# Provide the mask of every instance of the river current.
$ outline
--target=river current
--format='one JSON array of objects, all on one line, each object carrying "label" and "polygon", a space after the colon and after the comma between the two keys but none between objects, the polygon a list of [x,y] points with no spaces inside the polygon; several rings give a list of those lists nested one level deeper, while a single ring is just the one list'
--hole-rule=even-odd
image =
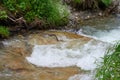
[{"label": "river current", "polygon": [[[97,67],[97,63],[102,61],[102,59],[100,58],[104,57],[104,53],[105,54],[107,49],[112,45],[116,43],[116,42],[120,40],[120,25],[119,21],[120,21],[118,18],[111,18],[113,19],[108,19],[100,20],[100,22],[98,18],[98,20],[93,20],[93,22],[89,23],[93,25],[86,24],[83,26],[81,27],[80,25],[80,29],[75,32],[76,33],[80,35],[82,35],[88,37],[93,38],[93,39],[87,42],[82,45],[80,44],[79,40],[73,40],[78,43],[71,45],[69,48],[68,45],[70,44],[70,40],[68,38],[68,41],[58,44],[52,45],[35,45],[32,52],[31,56],[25,58],[29,61],[29,62],[39,67],[39,66],[46,67],[61,67],[76,66],[82,69],[82,70],[89,71],[88,73],[75,75],[70,77],[69,80],[93,80],[95,74],[95,70],[98,66]],[[92,24],[95,23],[97,24]]]}]

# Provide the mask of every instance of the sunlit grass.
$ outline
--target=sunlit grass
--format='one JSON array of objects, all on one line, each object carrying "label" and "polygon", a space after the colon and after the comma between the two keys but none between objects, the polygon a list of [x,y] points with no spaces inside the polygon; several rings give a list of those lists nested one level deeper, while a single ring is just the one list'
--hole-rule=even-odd
[{"label": "sunlit grass", "polygon": [[97,69],[96,76],[96,80],[120,80],[120,43],[117,43],[114,47],[108,50],[106,55],[104,56],[103,61],[100,66],[101,67]]}]

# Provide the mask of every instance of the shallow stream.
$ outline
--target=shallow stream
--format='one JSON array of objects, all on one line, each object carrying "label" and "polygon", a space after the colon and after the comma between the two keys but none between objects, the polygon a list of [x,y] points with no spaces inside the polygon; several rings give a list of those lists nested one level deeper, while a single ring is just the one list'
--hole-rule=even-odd
[{"label": "shallow stream", "polygon": [[90,40],[81,45],[79,39],[78,40],[74,40],[73,42],[77,42],[72,45],[69,44],[73,43],[68,40],[69,41],[60,44],[54,45],[35,45],[34,49],[33,50],[32,55],[26,58],[29,62],[35,65],[45,67],[61,67],[76,66],[82,69],[83,70],[88,71],[87,73],[83,74],[74,75],[72,78],[72,76],[68,79],[71,80],[93,80],[93,78],[95,74],[95,70],[98,66],[97,65],[98,62],[102,61],[101,58],[102,56],[103,58],[106,51],[110,45],[115,44],[119,39],[120,41],[120,19],[118,18],[103,18],[101,19],[90,20],[86,21],[84,25],[80,26],[80,29],[75,32],[76,33],[80,35],[82,35],[88,37],[93,38],[93,40]]},{"label": "shallow stream", "polygon": [[[11,60],[14,56],[18,56],[18,59],[22,61],[20,57],[22,55],[23,58],[21,58],[26,60],[24,61],[17,66],[17,64],[14,65],[14,59],[11,67],[11,65],[4,65],[4,67],[8,67],[7,70],[11,69],[14,70],[15,70],[22,72],[22,75],[24,74],[27,75],[27,73],[22,71],[28,69],[28,74],[30,74],[28,77],[30,76],[33,77],[29,79],[29,78],[22,79],[19,76],[20,73],[18,72],[16,76],[20,78],[19,80],[67,80],[63,78],[61,78],[61,74],[62,75],[66,76],[67,73],[69,72],[69,68],[68,69],[65,73],[65,75],[61,73],[59,69],[55,69],[58,68],[64,68],[70,67],[70,69],[74,69],[75,66],[76,67],[78,68],[74,70],[80,70],[84,71],[79,73],[75,72],[74,76],[72,73],[67,79],[70,80],[93,80],[94,78],[95,73],[95,69],[99,67],[99,66],[96,65],[103,60],[100,58],[102,58],[106,52],[107,49],[118,41],[120,40],[120,19],[116,17],[110,17],[106,18],[89,20],[85,21],[82,25],[80,24],[78,29],[76,31],[75,29],[65,30],[66,31],[72,33],[76,33],[74,34],[75,35],[57,31],[57,35],[56,37],[56,33],[52,30],[48,33],[48,32],[36,35],[33,34],[28,37],[21,37],[10,40],[3,41],[3,44],[8,47],[13,47],[22,47],[22,49],[27,46],[32,45],[30,49],[26,49],[29,53],[32,52],[32,54],[30,54],[24,57],[24,51],[20,48],[18,51],[16,50],[18,54],[16,54],[9,59]],[[4,74],[0,70],[0,80],[17,80],[17,78],[12,78],[14,77],[12,74],[16,73],[16,71],[14,73],[10,73],[9,71]],[[28,66],[31,66],[29,71],[29,68],[23,67],[23,64],[26,63],[27,60],[30,63]],[[30,65],[31,63],[32,64],[36,66],[36,69],[35,69]],[[54,77],[53,79],[49,77],[49,76],[53,75]],[[5,76],[7,77],[11,75],[12,77],[8,78],[5,78]],[[46,78],[47,73],[49,78]],[[75,36],[78,35],[82,35],[82,37],[80,36]],[[31,68],[33,69],[34,73],[31,70]],[[43,67],[45,71],[42,71]],[[59,79],[55,79],[59,77],[58,76],[60,77]],[[14,54],[12,51],[10,52],[13,54]],[[37,70],[39,67],[41,69]],[[57,73],[53,71],[58,71]],[[51,34],[53,35],[49,34],[49,33],[53,33]],[[68,36],[72,36],[71,38]],[[11,61],[7,61],[8,63]],[[64,69],[62,69],[63,71],[64,73]],[[5,75],[9,73],[9,75]],[[22,53],[19,52],[23,51],[22,52]],[[17,61],[15,62],[16,64],[17,62]],[[1,59],[2,61],[2,58],[0,58]],[[0,66],[2,65],[1,63]]]}]

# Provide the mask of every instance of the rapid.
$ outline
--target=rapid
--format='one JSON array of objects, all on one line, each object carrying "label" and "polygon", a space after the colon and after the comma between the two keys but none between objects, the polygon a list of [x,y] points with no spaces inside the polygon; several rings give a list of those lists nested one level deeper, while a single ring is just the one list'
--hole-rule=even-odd
[{"label": "rapid", "polygon": [[[91,22],[92,25],[85,24],[84,26],[80,27],[80,29],[73,32],[74,33],[90,38],[90,40],[84,41],[86,40],[74,39],[69,39],[65,37],[61,37],[63,41],[63,42],[57,44],[45,45],[41,45],[35,44],[31,55],[27,57],[26,56],[27,61],[37,66],[38,67],[48,67],[52,68],[59,67],[65,67],[74,66],[78,67],[82,70],[86,71],[86,72],[81,74],[77,74],[73,76],[72,76],[67,80],[93,80],[94,78],[95,73],[95,69],[99,67],[97,64],[101,62],[108,48],[114,44],[118,41],[120,40],[120,25],[119,21],[120,21],[118,18],[114,18],[110,19],[106,19],[99,21],[99,19],[97,20],[93,20],[93,22]],[[97,24],[92,24],[95,23]]]}]

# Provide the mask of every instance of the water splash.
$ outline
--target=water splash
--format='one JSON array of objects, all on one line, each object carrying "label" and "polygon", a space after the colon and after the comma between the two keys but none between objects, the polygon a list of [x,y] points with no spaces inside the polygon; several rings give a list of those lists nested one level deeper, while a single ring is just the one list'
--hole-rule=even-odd
[{"label": "water splash", "polygon": [[60,44],[59,43],[59,47],[57,43],[57,45],[40,45],[42,46],[37,45],[34,47],[33,52],[31,56],[26,58],[29,62],[33,64],[38,66],[49,67],[60,67],[75,66],[75,65],[85,70],[94,70],[96,67],[96,65],[94,64],[97,59],[104,56],[104,54],[108,45],[107,42],[105,45],[105,43],[94,40],[92,40],[83,45],[77,45],[77,47],[76,48],[72,48],[72,45],[71,48],[67,48],[67,43],[63,43],[66,45]]},{"label": "water splash", "polygon": [[114,43],[120,40],[120,35],[119,37],[120,31],[120,27],[114,29],[106,30],[100,30],[95,28],[89,27],[85,28],[83,28],[78,31],[77,30],[77,34],[86,36],[91,37],[95,39],[100,40],[105,42]]}]

